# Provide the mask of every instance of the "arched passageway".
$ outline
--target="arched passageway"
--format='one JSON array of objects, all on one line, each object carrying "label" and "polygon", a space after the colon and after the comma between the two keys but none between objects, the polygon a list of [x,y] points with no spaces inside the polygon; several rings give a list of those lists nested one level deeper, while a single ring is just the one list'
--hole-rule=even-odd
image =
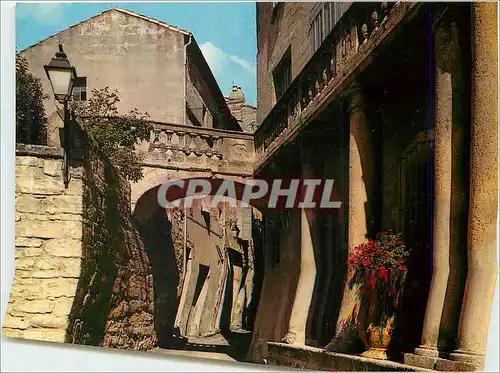
[{"label": "arched passageway", "polygon": [[[153,188],[142,196],[136,206],[133,216],[150,262],[154,300],[154,308],[155,328],[160,347],[168,347],[173,343],[172,338],[174,331],[174,325],[180,294],[182,262],[182,252],[178,253],[174,244],[175,238],[179,236],[179,227],[172,224],[174,217],[169,217],[164,210],[157,203],[154,198],[155,192]],[[179,212],[173,212],[178,216]]]},{"label": "arched passageway", "polygon": [[[188,342],[190,338],[206,338],[220,333],[231,344],[235,343],[246,349],[250,341],[248,331],[252,328],[259,297],[263,273],[262,242],[260,224],[260,212],[252,207],[231,207],[227,201],[215,207],[210,205],[210,198],[195,200],[190,208],[162,208],[158,202],[159,185],[145,192],[136,202],[133,215],[150,262],[154,297],[154,308],[155,326],[160,348],[191,348]],[[241,346],[241,341],[233,341],[234,335],[244,330],[247,335],[245,346]]]}]

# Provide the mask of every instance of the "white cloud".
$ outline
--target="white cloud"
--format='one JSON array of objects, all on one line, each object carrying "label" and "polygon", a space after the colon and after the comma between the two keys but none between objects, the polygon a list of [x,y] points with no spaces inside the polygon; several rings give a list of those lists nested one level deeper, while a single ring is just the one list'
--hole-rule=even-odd
[{"label": "white cloud", "polygon": [[243,58],[233,55],[229,55],[229,59],[233,62],[237,63],[245,69],[250,70],[255,70],[255,66],[247,60]]},{"label": "white cloud", "polygon": [[30,19],[40,24],[59,24],[64,18],[64,11],[61,3],[52,2],[48,3],[27,3],[18,4],[16,11],[17,18],[22,19]]},{"label": "white cloud", "polygon": [[251,73],[255,73],[255,65],[249,61],[244,58],[234,55],[229,54],[214,45],[210,41],[200,45],[200,48],[212,71],[216,74],[223,72],[227,66],[228,62],[229,64],[233,63],[238,65],[246,70]]}]

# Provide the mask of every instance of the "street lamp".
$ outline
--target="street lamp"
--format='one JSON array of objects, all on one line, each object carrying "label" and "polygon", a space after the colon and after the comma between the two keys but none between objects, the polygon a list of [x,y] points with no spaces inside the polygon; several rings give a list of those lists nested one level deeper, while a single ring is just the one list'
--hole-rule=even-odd
[{"label": "street lamp", "polygon": [[58,102],[63,103],[67,102],[70,98],[72,93],[74,83],[76,79],[76,70],[70,63],[66,55],[63,50],[62,44],[59,44],[59,50],[51,60],[49,64],[44,66],[45,71],[49,79],[55,97]]},{"label": "street lamp", "polygon": [[70,132],[69,117],[68,102],[72,95],[73,86],[77,76],[76,73],[76,69],[72,66],[63,50],[62,44],[59,44],[59,50],[51,60],[48,65],[44,65],[44,68],[49,80],[56,100],[64,105],[64,115],[63,119],[64,123],[64,145],[64,171],[63,176],[65,187],[68,187],[69,179],[69,164],[70,142]]},{"label": "street lamp", "polygon": [[238,240],[239,236],[240,230],[236,223],[237,222],[233,222],[232,227],[231,225],[231,229],[232,237],[236,240]]}]

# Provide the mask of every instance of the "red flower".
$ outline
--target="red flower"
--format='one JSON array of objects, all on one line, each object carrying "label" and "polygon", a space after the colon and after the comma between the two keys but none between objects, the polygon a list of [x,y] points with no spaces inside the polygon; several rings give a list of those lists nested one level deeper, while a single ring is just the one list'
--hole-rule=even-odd
[{"label": "red flower", "polygon": [[374,271],[371,271],[367,280],[369,287],[369,288],[372,292],[375,288],[376,281],[375,276],[375,275]]},{"label": "red flower", "polygon": [[400,267],[401,270],[406,271],[407,269],[407,267],[405,265],[401,264]]},{"label": "red flower", "polygon": [[401,240],[399,240],[395,243],[398,245],[402,245],[405,243]]},{"label": "red flower", "polygon": [[362,265],[366,266],[370,266],[371,262],[369,259],[365,259],[362,261]]},{"label": "red flower", "polygon": [[384,268],[379,270],[379,277],[384,280],[384,281],[387,285],[388,279],[388,270]]}]

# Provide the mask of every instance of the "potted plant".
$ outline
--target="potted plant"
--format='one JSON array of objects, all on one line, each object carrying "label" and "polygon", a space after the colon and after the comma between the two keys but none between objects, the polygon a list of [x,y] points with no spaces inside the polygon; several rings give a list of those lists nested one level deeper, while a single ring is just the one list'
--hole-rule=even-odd
[{"label": "potted plant", "polygon": [[406,262],[409,252],[406,248],[401,234],[393,231],[383,231],[378,234],[374,240],[370,239],[367,243],[363,243],[353,248],[349,254],[348,267],[355,274],[351,277],[350,284],[351,288],[356,283],[359,287],[361,301],[359,317],[359,334],[367,349],[361,356],[379,359],[387,359],[386,351],[391,339],[394,324],[395,314],[403,288],[407,271]]}]

